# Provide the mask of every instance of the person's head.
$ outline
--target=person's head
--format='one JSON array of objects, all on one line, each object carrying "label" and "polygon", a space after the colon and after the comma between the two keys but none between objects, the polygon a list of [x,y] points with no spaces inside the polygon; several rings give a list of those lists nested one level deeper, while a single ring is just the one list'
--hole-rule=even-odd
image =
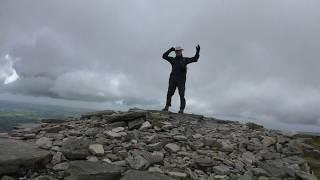
[{"label": "person's head", "polygon": [[184,50],[181,46],[177,46],[176,48],[175,46],[175,50],[176,56],[182,56],[183,55],[182,52]]}]

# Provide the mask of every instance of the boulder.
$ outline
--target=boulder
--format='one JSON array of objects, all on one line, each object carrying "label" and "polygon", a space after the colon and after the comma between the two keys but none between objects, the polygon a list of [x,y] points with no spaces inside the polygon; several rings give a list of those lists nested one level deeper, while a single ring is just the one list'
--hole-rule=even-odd
[{"label": "boulder", "polygon": [[58,125],[54,126],[53,126],[42,129],[48,133],[57,133],[62,130],[64,129],[64,128]]},{"label": "boulder", "polygon": [[135,119],[141,118],[145,119],[146,117],[146,112],[124,112],[126,113],[112,114],[114,115],[104,116],[104,118],[106,118],[109,123],[111,123],[119,121],[131,121]]},{"label": "boulder", "polygon": [[52,146],[52,142],[50,138],[44,137],[42,137],[36,141],[36,143],[38,146],[39,147],[43,149],[47,149],[47,150],[51,148]]},{"label": "boulder", "polygon": [[117,128],[112,128],[114,129],[110,130],[116,133],[126,130],[125,129],[124,127],[115,127]]},{"label": "boulder", "polygon": [[69,165],[69,163],[68,162],[65,162],[57,164],[52,168],[54,171],[63,171],[67,169],[68,169]]},{"label": "boulder", "polygon": [[99,156],[103,156],[104,154],[104,150],[103,145],[99,144],[91,144],[89,147],[89,152],[93,154],[94,155]]},{"label": "boulder", "polygon": [[230,167],[229,166],[221,165],[217,165],[219,166],[215,166],[214,165],[213,170],[216,174],[223,175],[229,175],[230,173]]},{"label": "boulder", "polygon": [[176,178],[182,179],[187,177],[187,174],[182,172],[179,172],[171,171],[167,173],[168,175],[173,177]]},{"label": "boulder", "polygon": [[73,160],[86,159],[86,158],[89,154],[88,148],[90,143],[91,142],[85,139],[70,138],[64,142],[63,143],[61,149],[60,149],[64,156],[68,159]]},{"label": "boulder", "polygon": [[178,144],[172,143],[167,143],[169,144],[165,145],[165,149],[170,152],[175,153],[179,151],[180,150],[180,146],[176,145]]},{"label": "boulder", "polygon": [[121,174],[124,170],[122,167],[107,163],[99,162],[93,162],[81,160],[77,160],[79,161],[74,161],[70,162],[68,169],[65,171],[70,175],[64,179],[69,180],[113,180],[120,179],[121,175]]},{"label": "boulder", "polygon": [[128,122],[128,129],[130,130],[135,129],[139,129],[144,122],[144,119],[143,118],[139,118]]},{"label": "boulder", "polygon": [[141,125],[140,130],[144,130],[152,127],[151,123],[148,121],[146,121]]},{"label": "boulder", "polygon": [[134,153],[130,153],[128,157],[127,156],[126,160],[130,166],[132,168],[138,170],[145,170],[151,165],[149,161],[144,158],[141,154],[133,152]]},{"label": "boulder", "polygon": [[32,143],[28,143],[21,141],[9,139],[0,139],[0,176],[6,174],[21,174],[26,170],[33,169],[44,168],[46,164],[50,162],[52,156],[50,152],[38,148],[36,144]]},{"label": "boulder", "polygon": [[66,158],[64,156],[61,152],[56,152],[58,153],[55,153],[53,157],[52,158],[51,164],[52,163],[54,165],[66,160]]},{"label": "boulder", "polygon": [[105,131],[104,134],[110,138],[121,138],[122,137],[121,134],[118,133],[113,131]]},{"label": "boulder", "polygon": [[248,127],[248,129],[254,130],[258,130],[263,129],[263,126],[261,125],[256,124],[251,122],[247,123],[246,122],[246,126]]}]

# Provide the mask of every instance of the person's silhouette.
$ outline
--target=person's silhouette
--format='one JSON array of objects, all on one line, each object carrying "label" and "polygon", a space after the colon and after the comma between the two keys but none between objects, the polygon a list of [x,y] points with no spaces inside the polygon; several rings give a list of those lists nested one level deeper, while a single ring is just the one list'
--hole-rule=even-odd
[{"label": "person's silhouette", "polygon": [[[163,54],[162,58],[166,60],[171,63],[172,67],[172,69],[169,80],[169,84],[167,94],[166,104],[164,108],[161,110],[165,111],[168,111],[170,106],[171,106],[171,99],[174,94],[177,87],[178,87],[179,94],[180,98],[180,108],[179,113],[183,113],[186,104],[185,95],[185,84],[186,80],[187,66],[188,64],[193,62],[197,62],[199,58],[200,48],[198,44],[196,47],[196,53],[194,57],[183,57],[182,51],[185,50],[179,46],[175,47],[177,48],[172,47]],[[176,57],[170,57],[169,54],[173,51],[175,51]]]}]

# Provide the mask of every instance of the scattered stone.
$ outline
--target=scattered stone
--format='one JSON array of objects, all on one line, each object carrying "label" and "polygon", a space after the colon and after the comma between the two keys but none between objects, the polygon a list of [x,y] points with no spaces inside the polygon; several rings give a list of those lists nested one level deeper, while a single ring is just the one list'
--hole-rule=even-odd
[{"label": "scattered stone", "polygon": [[65,128],[60,127],[62,126],[57,125],[55,126],[54,126],[42,129],[48,133],[57,133]]},{"label": "scattered stone", "polygon": [[267,147],[272,145],[276,143],[276,139],[272,137],[264,136],[262,142],[263,145],[267,146]]},{"label": "scattered stone", "polygon": [[178,172],[172,172],[174,171],[166,173],[170,176],[171,176],[175,178],[186,178],[187,176],[187,174],[186,173]]},{"label": "scattered stone", "polygon": [[160,142],[152,144],[150,144],[145,147],[148,151],[159,151],[164,147],[164,143]]},{"label": "scattered stone", "polygon": [[192,137],[195,139],[198,139],[204,137],[200,134],[198,133],[196,135],[195,133]]},{"label": "scattered stone", "polygon": [[103,161],[108,163],[112,163],[112,161],[108,158],[104,158]]},{"label": "scattered stone", "polygon": [[262,154],[262,158],[266,160],[277,159],[278,159],[282,156],[281,155],[280,153],[269,152],[264,153]]},{"label": "scattered stone", "polygon": [[117,133],[125,130],[125,128],[123,127],[116,127],[118,128],[114,128],[110,131]]},{"label": "scattered stone", "polygon": [[94,155],[99,156],[103,156],[104,154],[104,149],[102,145],[100,144],[93,144],[89,145],[89,152]]},{"label": "scattered stone", "polygon": [[121,138],[122,137],[121,134],[118,133],[113,131],[105,131],[104,134],[111,138]]},{"label": "scattered stone", "polygon": [[144,130],[152,127],[151,123],[148,121],[146,121],[141,125],[140,130]]},{"label": "scattered stone", "polygon": [[221,165],[217,165],[219,166],[214,166],[213,169],[214,172],[220,175],[229,175],[230,173],[230,167],[229,166]]},{"label": "scattered stone", "polygon": [[28,134],[24,134],[24,139],[28,140],[29,139],[35,139],[36,138],[36,134],[32,133]]},{"label": "scattered stone", "polygon": [[[265,129],[261,126],[253,123],[242,124],[235,122],[210,118],[192,114],[181,114],[151,110],[134,109],[127,112],[103,111],[85,114],[80,118],[71,118],[62,122],[50,121],[36,125],[20,127],[0,136],[0,177],[8,171],[20,178],[41,180],[72,179],[121,179],[164,179],[193,179],[197,180],[228,179],[238,178],[242,180],[257,179],[261,180],[268,179],[315,179],[311,174],[312,170],[306,161],[301,157],[302,153],[311,154],[315,157],[320,153],[317,149],[309,144],[313,140],[309,138],[300,138],[277,131]],[[18,141],[19,151],[14,148],[11,156],[8,152],[6,145],[1,144],[2,139],[23,139],[25,141]],[[39,151],[48,153],[46,157],[30,154],[29,149],[20,147],[20,142],[30,144],[34,147],[33,151]],[[18,158],[3,161],[3,159],[14,156]],[[26,157],[19,156],[14,153],[28,154]],[[141,170],[135,172],[131,169]],[[123,175],[124,170],[129,171]],[[49,152],[41,149],[49,149]]]},{"label": "scattered stone", "polygon": [[174,180],[174,179],[170,177],[160,173],[157,173],[144,171],[128,170],[120,180]]},{"label": "scattered stone", "polygon": [[150,165],[149,161],[148,161],[142,156],[139,154],[133,153],[129,155],[126,160],[130,166],[132,168],[138,170],[146,170]]},{"label": "scattered stone", "polygon": [[194,159],[194,163],[199,166],[202,167],[211,167],[217,164],[216,163],[213,159],[212,159],[209,157],[198,157]]},{"label": "scattered stone", "polygon": [[138,118],[140,119],[136,119],[132,121],[129,121],[128,124],[128,129],[130,130],[135,129],[139,129],[144,122],[144,119],[142,118]]},{"label": "scattered stone", "polygon": [[178,141],[186,141],[187,139],[188,138],[182,135],[175,135],[177,136],[173,136],[173,140],[174,139]]},{"label": "scattered stone", "polygon": [[203,139],[203,143],[205,146],[209,146],[221,148],[222,147],[221,143],[216,140],[217,139],[211,138],[205,138]]},{"label": "scattered stone", "polygon": [[36,143],[40,148],[48,150],[49,149],[52,147],[52,143],[51,139],[50,139],[46,137],[42,137],[36,141]]},{"label": "scattered stone", "polygon": [[247,163],[251,164],[256,161],[256,159],[253,153],[249,151],[246,151],[246,152],[242,154],[242,159]]},{"label": "scattered stone", "polygon": [[259,177],[260,176],[265,176],[269,177],[270,175],[268,172],[261,168],[253,168],[252,171],[254,175]]},{"label": "scattered stone", "polygon": [[246,125],[249,129],[254,130],[258,130],[263,129],[263,126],[261,125],[256,124],[251,122],[247,123],[246,124]]},{"label": "scattered stone", "polygon": [[75,130],[71,130],[70,132],[69,130],[69,135],[72,136],[76,136],[77,137],[82,136],[82,133],[79,131]]},{"label": "scattered stone", "polygon": [[173,153],[175,153],[179,151],[180,150],[180,146],[176,145],[178,144],[171,143],[167,143],[169,144],[165,145],[165,149],[170,152]]},{"label": "scattered stone", "polygon": [[124,113],[118,114],[113,114],[109,116],[105,116],[106,119],[107,117],[108,122],[112,123],[113,122],[122,121],[126,121],[126,122],[134,120],[140,118],[145,119],[146,117],[146,112],[128,112]]},{"label": "scattered stone", "polygon": [[52,163],[54,165],[66,160],[66,158],[64,156],[61,152],[56,152],[58,153],[55,153],[53,157],[52,158],[51,164]]},{"label": "scattered stone", "polygon": [[158,167],[149,167],[148,171],[151,172],[164,173],[163,170]]},{"label": "scattered stone", "polygon": [[53,167],[54,172],[55,171],[63,171],[67,169],[68,169],[69,165],[69,163],[65,162],[57,164]]},{"label": "scattered stone", "polygon": [[120,166],[127,166],[127,161],[123,160],[118,161],[112,162],[112,164]]}]

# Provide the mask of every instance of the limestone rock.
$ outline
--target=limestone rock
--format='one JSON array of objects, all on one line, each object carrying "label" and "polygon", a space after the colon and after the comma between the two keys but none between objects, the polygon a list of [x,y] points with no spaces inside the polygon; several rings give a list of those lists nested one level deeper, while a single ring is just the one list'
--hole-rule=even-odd
[{"label": "limestone rock", "polygon": [[135,129],[139,129],[144,122],[144,119],[143,118],[139,118],[128,122],[128,129],[130,130]]},{"label": "limestone rock", "polygon": [[144,130],[152,127],[151,123],[148,121],[146,121],[141,125],[140,130]]},{"label": "limestone rock", "polygon": [[111,180],[118,179],[121,177],[121,173],[125,170],[123,168],[118,166],[107,163],[96,162],[92,162],[88,161],[78,160],[79,161],[74,161],[70,162],[69,168],[66,170],[68,174],[71,174],[69,176],[64,179],[69,180]]},{"label": "limestone rock", "polygon": [[125,175],[119,180],[174,180],[174,179],[170,177],[160,173],[156,173],[144,171],[129,170],[129,171],[125,173]]},{"label": "limestone rock", "polygon": [[104,149],[102,145],[100,144],[90,144],[89,147],[89,152],[93,154],[93,155],[102,156],[104,155]]},{"label": "limestone rock", "polygon": [[90,143],[91,142],[85,139],[70,138],[64,142],[63,143],[61,149],[61,151],[66,158],[72,160],[86,159],[86,158],[89,154],[88,148]]},{"label": "limestone rock", "polygon": [[62,163],[56,164],[53,168],[54,171],[62,171],[68,169],[69,165],[69,163],[68,162],[64,162]]},{"label": "limestone rock", "polygon": [[180,146],[176,145],[178,144],[171,143],[167,143],[169,144],[165,145],[165,149],[170,152],[175,153],[179,151],[180,150]]},{"label": "limestone rock", "polygon": [[46,164],[50,162],[52,156],[50,152],[37,148],[37,145],[32,143],[28,143],[21,141],[9,139],[0,138],[0,176],[6,174],[10,174],[14,173],[19,174],[25,170],[37,168],[44,168]]},{"label": "limestone rock", "polygon": [[51,148],[52,147],[52,143],[51,139],[50,139],[46,137],[42,137],[36,141],[36,143],[39,147],[43,149],[47,149],[47,150]]}]

